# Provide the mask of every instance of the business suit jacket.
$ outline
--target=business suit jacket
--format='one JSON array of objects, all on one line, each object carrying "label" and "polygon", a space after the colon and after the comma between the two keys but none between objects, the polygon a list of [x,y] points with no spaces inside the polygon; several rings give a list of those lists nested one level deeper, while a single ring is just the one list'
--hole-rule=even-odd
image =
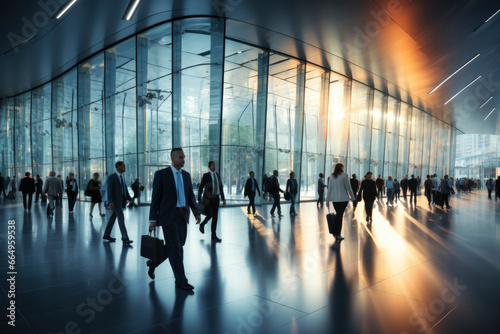
[{"label": "business suit jacket", "polygon": [[[71,185],[70,184],[71,181],[67,179],[66,182],[66,192],[68,193],[73,191],[73,186]],[[73,177],[73,181],[75,184],[75,192],[78,192],[78,184],[76,179],[74,178]],[[62,185],[62,180],[60,180],[60,181]],[[62,191],[61,192],[62,194]]]},{"label": "business suit jacket", "polygon": [[[287,191],[294,195],[296,195],[298,192],[298,184],[296,179],[288,179],[287,182],[285,191]],[[295,189],[292,189],[292,181],[294,184]]]},{"label": "business suit jacket", "polygon": [[412,191],[417,191],[418,184],[418,180],[415,178],[413,178],[408,181],[408,186],[411,192]]},{"label": "business suit jacket", "polygon": [[[214,198],[213,191],[211,172],[208,172],[203,175],[201,183],[199,188],[198,195],[198,200],[201,201],[201,196],[204,189],[204,195],[208,198]],[[219,182],[218,183],[218,189],[222,200],[225,201],[225,196],[224,194],[222,182],[219,173],[216,172],[217,178]]]},{"label": "business suit jacket", "polygon": [[444,194],[450,194],[450,189],[449,180],[447,179],[443,179],[440,184],[439,189],[440,192]]},{"label": "business suit jacket", "polygon": [[327,202],[331,201],[334,202],[346,202],[350,200],[355,200],[355,196],[352,190],[348,175],[345,173],[339,173],[336,179],[332,174],[330,177],[329,186],[327,192]]},{"label": "business suit jacket", "polygon": [[[108,175],[107,184],[107,198],[109,204],[114,204],[115,207],[120,207],[125,208],[126,204],[126,200],[132,200],[127,190],[125,196],[125,201],[123,195],[121,182],[118,174],[116,172],[109,176]],[[122,174],[123,181],[126,189],[126,184],[125,179]]]},{"label": "business suit jacket", "polygon": [[24,177],[26,178],[21,179],[19,190],[20,191],[24,193],[33,194],[35,191],[35,183],[33,179],[29,177]]},{"label": "business suit jacket", "polygon": [[44,184],[44,187],[43,192],[48,195],[51,196],[58,196],[63,190],[61,183],[56,177],[51,176],[47,178]]},{"label": "business suit jacket", "polygon": [[[252,193],[252,183],[251,178],[248,178],[245,185],[244,192],[244,197],[247,197],[248,195],[248,194]],[[258,192],[259,194],[260,197],[260,190],[257,182],[254,178],[255,184],[255,190],[257,190],[253,193]]]},{"label": "business suit jacket", "polygon": [[359,191],[359,195],[362,196],[363,200],[368,201],[375,200],[377,197],[377,189],[375,181],[366,179],[365,179],[361,182],[361,186]]},{"label": "business suit jacket", "polygon": [[[177,206],[177,195],[176,186],[172,169],[169,167],[156,171],[154,176],[152,198],[151,202],[149,220],[157,222],[157,225],[165,227],[174,223],[175,219],[174,213]],[[199,216],[200,213],[196,204],[196,200],[193,191],[191,178],[189,173],[181,169],[184,187],[184,191],[186,203],[186,207],[191,209],[195,216]],[[189,222],[189,210],[186,215],[186,222]]]}]

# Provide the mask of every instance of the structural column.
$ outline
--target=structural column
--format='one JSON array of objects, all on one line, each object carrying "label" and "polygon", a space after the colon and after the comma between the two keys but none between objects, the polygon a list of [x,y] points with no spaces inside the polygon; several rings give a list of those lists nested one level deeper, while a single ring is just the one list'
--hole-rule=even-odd
[{"label": "structural column", "polygon": [[115,170],[116,149],[115,142],[116,120],[116,108],[115,104],[116,96],[116,54],[110,50],[105,52],[105,73],[104,92],[105,100],[104,104],[105,110],[105,140],[106,144],[105,148],[106,154],[106,170],[110,176]]},{"label": "structural column", "polygon": [[[317,139],[317,148],[316,150],[319,154],[318,160],[316,164],[317,169],[315,172],[315,177],[318,177],[319,173],[325,173],[325,161],[327,145],[328,119],[329,96],[330,82],[330,71],[325,70],[325,72],[321,75],[320,104],[318,118],[318,123],[317,130],[318,128]],[[304,140],[308,140],[305,137]]]},{"label": "structural column", "polygon": [[301,166],[302,150],[302,143],[304,119],[305,86],[306,72],[306,64],[302,61],[296,68],[296,94],[295,117],[293,128],[293,146],[292,167],[299,186],[297,200],[300,201]]},{"label": "structural column", "polygon": [[[154,154],[149,151],[148,134],[153,130],[148,127],[152,122],[148,122],[148,103],[140,103],[141,99],[145,99],[148,92],[147,88],[148,72],[148,40],[144,37],[140,35],[136,37],[137,78],[136,76],[137,84],[136,88],[137,90],[137,144],[138,170],[138,176],[141,183],[145,185],[147,178],[147,172],[148,172],[146,164],[150,163],[150,154]],[[147,193],[151,190],[145,186],[145,191],[140,193],[139,203],[143,203],[147,202]],[[158,100],[159,99],[154,99],[156,105]]]},{"label": "structural column", "polygon": [[[78,146],[79,144],[78,155],[79,171],[78,175],[74,175],[79,179],[80,190],[84,190],[92,175],[90,163],[90,147],[91,125],[90,101],[91,99],[90,92],[91,94],[91,70],[89,67],[80,65],[78,69],[77,102],[78,106]],[[76,126],[74,123],[72,126]]]},{"label": "structural column", "polygon": [[[254,129],[255,147],[255,154],[257,166],[255,173],[255,178],[261,190],[262,190],[262,182],[264,171],[265,143],[267,111],[267,96],[268,78],[269,56],[269,52],[265,51],[258,55],[257,101],[256,106],[256,119],[255,121],[256,125]],[[262,196],[256,196],[255,200],[255,204],[260,205],[262,204]]]}]

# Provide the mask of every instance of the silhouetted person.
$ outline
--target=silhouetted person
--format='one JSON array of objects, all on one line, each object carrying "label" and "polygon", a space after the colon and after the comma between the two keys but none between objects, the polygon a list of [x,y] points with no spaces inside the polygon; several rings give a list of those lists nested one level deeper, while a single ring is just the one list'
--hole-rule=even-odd
[{"label": "silhouetted person", "polygon": [[273,204],[271,211],[270,210],[271,217],[275,217],[274,213],[277,207],[278,215],[279,217],[283,217],[281,210],[280,201],[280,192],[283,193],[285,192],[280,188],[278,176],[279,174],[277,170],[273,170],[273,174],[270,178],[269,183],[269,192],[273,198],[274,201]]},{"label": "silhouetted person", "polygon": [[5,198],[7,196],[5,192],[5,180],[1,173],[0,174],[0,193],[4,193],[3,194]]},{"label": "silhouetted person", "polygon": [[220,201],[222,198],[224,208],[226,205],[222,182],[220,176],[216,171],[216,166],[214,161],[209,161],[208,166],[210,171],[203,175],[201,183],[198,192],[198,201],[201,202],[202,195],[209,200],[205,208],[205,214],[207,215],[199,227],[201,233],[204,234],[204,228],[210,219],[212,219],[211,228],[211,234],[212,241],[219,242],[222,240],[216,234]]},{"label": "silhouetted person", "polygon": [[491,201],[492,198],[491,197],[492,190],[495,188],[495,184],[492,178],[491,177],[486,181],[485,185],[488,191],[488,197]]},{"label": "silhouetted person", "polygon": [[[55,200],[56,200],[56,206],[62,206],[63,191],[60,192],[62,193],[59,193]],[[61,184],[61,189],[64,189],[64,182],[61,176],[62,175],[57,175],[57,178]]]},{"label": "silhouetted person", "polygon": [[[74,208],[76,201],[78,193],[78,186],[77,181],[74,176],[74,173],[70,172],[67,179],[66,180],[66,190],[68,198],[68,201],[69,213],[73,213]],[[62,195],[60,195],[60,198],[62,198]]]},{"label": "silhouetted person", "polygon": [[373,173],[369,172],[365,175],[365,179],[361,182],[360,193],[365,203],[365,210],[367,217],[367,222],[372,222],[372,218],[373,204],[377,197],[377,189],[375,181],[371,179]]},{"label": "silhouetted person", "polygon": [[108,200],[110,208],[113,212],[109,220],[105,229],[103,239],[113,242],[117,240],[111,236],[112,229],[117,218],[122,237],[122,241],[124,245],[130,245],[133,241],[129,239],[129,238],[125,224],[123,210],[126,206],[127,200],[131,199],[129,195],[123,174],[126,170],[126,165],[122,160],[115,163],[116,172],[109,176],[107,180],[107,188]]},{"label": "silhouetted person", "polygon": [[131,201],[128,206],[129,207],[136,207],[139,205],[135,203],[135,199],[138,198],[140,198],[141,187],[140,185],[139,178],[136,178],[134,182],[132,183],[131,188],[134,194]]},{"label": "silhouetted person", "polygon": [[443,197],[444,199],[444,205],[446,205],[447,210],[452,208],[449,204],[450,186],[449,182],[448,175],[445,175],[443,180],[441,180],[439,187],[439,191]]},{"label": "silhouetted person", "polygon": [[326,187],[324,180],[324,174],[320,172],[317,184],[318,196],[317,205],[320,205],[320,207],[323,207],[324,199],[324,190]]},{"label": "silhouetted person", "polygon": [[424,182],[424,193],[428,200],[428,204],[431,205],[432,201],[431,199],[432,193],[432,187],[433,187],[432,183],[433,183],[431,178],[430,175],[427,175],[427,177],[425,181]]},{"label": "silhouetted person", "polygon": [[295,174],[296,173],[292,172],[289,175],[290,177],[287,182],[285,191],[290,193],[291,204],[290,207],[290,214],[291,216],[295,216],[297,215],[295,209],[295,202],[296,196],[298,192],[298,184],[296,179],[295,178]]},{"label": "silhouetted person", "polygon": [[260,190],[258,186],[257,182],[255,179],[255,175],[253,171],[250,171],[249,176],[249,177],[246,182],[244,190],[244,197],[248,196],[249,200],[249,203],[247,209],[247,214],[251,214],[250,209],[252,209],[253,215],[256,215],[255,202],[255,196],[257,191],[260,197],[261,195]]},{"label": "silhouetted person", "polygon": [[[155,172],[153,183],[152,195],[149,218],[150,222],[149,227],[150,232],[154,231],[156,226],[162,226],[168,256],[175,278],[175,283],[178,288],[185,290],[192,290],[195,288],[187,282],[183,261],[183,247],[185,243],[187,235],[187,225],[189,221],[189,208],[195,216],[198,225],[201,220],[200,214],[197,207],[192,185],[190,174],[182,169],[185,163],[185,154],[181,148],[174,148],[171,152],[172,165],[168,167]],[[149,268],[148,273],[151,279],[155,278],[154,270],[160,264],[148,260],[147,264]]]},{"label": "silhouetted person", "polygon": [[43,181],[41,177],[37,173],[36,178],[36,190],[35,199],[35,203],[39,202],[38,201],[39,196],[43,197]]},{"label": "silhouetted person", "polygon": [[410,203],[412,202],[412,198],[415,205],[417,200],[416,197],[417,195],[418,181],[414,176],[412,173],[411,178],[408,182],[408,187],[410,191]]},{"label": "silhouetted person", "polygon": [[[352,178],[350,180],[351,187],[354,194],[355,198],[357,198],[357,194],[360,186],[359,180],[357,178],[356,174],[352,174]],[[353,210],[355,210],[358,203],[356,199],[354,202],[353,200]]]},{"label": "silhouetted person", "polygon": [[497,201],[497,198],[500,198],[500,174],[495,181],[495,201]]},{"label": "silhouetted person", "polygon": [[102,204],[101,187],[101,182],[99,179],[99,172],[98,174],[97,172],[93,174],[93,178],[89,181],[88,188],[91,193],[91,206],[89,215],[92,219],[93,215],[93,211],[95,204],[98,204],[99,213],[102,218],[106,215],[102,213],[101,202]]},{"label": "silhouetted person", "polygon": [[384,188],[384,181],[381,177],[381,175],[378,175],[378,178],[376,180],[376,184],[378,191],[378,195],[376,196],[380,199],[382,197]]},{"label": "silhouetted person", "polygon": [[25,178],[21,179],[19,190],[20,191],[22,192],[24,209],[28,211],[30,211],[31,210],[33,193],[35,193],[35,184],[34,180],[30,177],[30,173],[26,171],[25,176]]},{"label": "silhouetted person", "polygon": [[15,176],[13,176],[10,182],[11,184],[11,190],[13,193],[15,198],[16,196],[17,198],[17,180]]},{"label": "silhouetted person", "polygon": [[407,201],[407,197],[408,183],[409,182],[408,177],[406,174],[405,176],[401,181],[400,183],[403,195],[405,202]]}]

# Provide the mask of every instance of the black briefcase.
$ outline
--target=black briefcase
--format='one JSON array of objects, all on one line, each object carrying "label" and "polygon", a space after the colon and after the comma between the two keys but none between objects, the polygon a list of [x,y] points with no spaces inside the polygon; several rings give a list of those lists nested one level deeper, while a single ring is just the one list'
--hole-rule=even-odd
[{"label": "black briefcase", "polygon": [[151,234],[141,236],[141,246],[140,255],[158,264],[162,262],[167,258],[167,254],[166,247],[164,241],[156,237],[156,228],[152,236]]},{"label": "black briefcase", "polygon": [[329,232],[329,233],[334,235],[338,235],[339,228],[339,224],[337,222],[336,216],[338,216],[334,213],[329,213],[326,215]]}]

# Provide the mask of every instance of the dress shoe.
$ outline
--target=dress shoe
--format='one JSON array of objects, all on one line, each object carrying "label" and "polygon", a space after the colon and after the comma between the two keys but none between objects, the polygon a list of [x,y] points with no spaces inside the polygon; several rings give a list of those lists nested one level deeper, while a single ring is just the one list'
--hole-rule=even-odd
[{"label": "dress shoe", "polygon": [[270,217],[275,218],[275,215],[273,214],[270,215],[272,216]]},{"label": "dress shoe", "polygon": [[278,214],[278,215],[280,218],[285,217],[281,214]]},{"label": "dress shoe", "polygon": [[116,240],[116,238],[113,238],[109,236],[103,236],[103,237],[104,240],[108,240],[110,242],[115,242]]},{"label": "dress shoe", "polygon": [[221,239],[216,236],[212,236],[212,241],[216,242],[220,242],[223,240]]},{"label": "dress shoe", "polygon": [[335,238],[338,238],[336,239],[340,241],[345,239],[343,238],[345,237],[343,237],[339,235]]},{"label": "dress shoe", "polygon": [[91,214],[89,214],[90,218],[93,218],[93,215]]},{"label": "dress shoe", "polygon": [[148,269],[148,275],[151,279],[155,279],[155,275],[154,270],[155,272],[155,266],[153,266],[151,260],[148,260],[146,263],[149,268]]},{"label": "dress shoe", "polygon": [[199,227],[200,232],[203,234],[204,234],[204,231],[205,223],[201,223]]},{"label": "dress shoe", "polygon": [[183,290],[193,290],[194,288],[195,287],[191,285],[187,282],[180,284],[176,284],[176,287]]},{"label": "dress shoe", "polygon": [[105,217],[107,215],[103,214],[100,214],[101,217]]},{"label": "dress shoe", "polygon": [[125,239],[124,241],[123,239],[123,244],[125,245],[129,245],[133,243],[133,241],[129,239]]}]

